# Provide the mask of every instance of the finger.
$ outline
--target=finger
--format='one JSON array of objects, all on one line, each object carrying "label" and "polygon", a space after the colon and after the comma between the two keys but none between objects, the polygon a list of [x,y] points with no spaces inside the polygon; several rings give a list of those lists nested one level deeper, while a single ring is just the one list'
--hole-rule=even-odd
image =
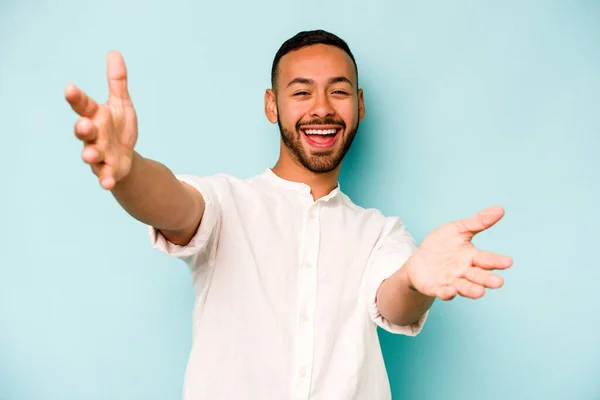
[{"label": "finger", "polygon": [[478,267],[486,269],[506,269],[512,266],[513,262],[511,258],[507,256],[497,254],[490,252],[479,250],[477,250],[474,255],[472,261],[472,265]]},{"label": "finger", "polygon": [[90,164],[90,168],[91,167],[93,173],[98,177],[102,168],[104,164],[100,163],[101,164]]},{"label": "finger", "polygon": [[99,164],[104,161],[104,155],[102,151],[98,149],[98,147],[94,145],[86,145],[82,153],[82,160],[91,165],[94,164]]},{"label": "finger", "polygon": [[443,286],[439,291],[437,297],[438,297],[442,300],[447,301],[451,300],[456,296],[458,292],[456,288],[452,286]]},{"label": "finger", "polygon": [[482,286],[471,282],[463,278],[460,278],[455,281],[453,285],[461,296],[474,299],[479,298],[483,296],[485,292],[485,288]]},{"label": "finger", "polygon": [[111,190],[114,186],[115,184],[115,180],[112,174],[112,169],[109,165],[105,164],[100,168],[100,169],[98,176],[100,183],[103,188],[107,190]]},{"label": "finger", "polygon": [[73,84],[69,84],[65,89],[65,98],[70,105],[73,110],[78,114],[83,117],[93,117],[98,109],[98,105],[92,98],[87,95]]},{"label": "finger", "polygon": [[486,209],[469,218],[458,221],[458,223],[461,229],[462,233],[468,233],[473,235],[491,227],[501,219],[504,215],[504,209],[499,206],[494,206]]},{"label": "finger", "polygon": [[74,131],[76,136],[81,140],[85,142],[94,142],[97,138],[98,132],[95,126],[89,118],[83,117],[76,122]]},{"label": "finger", "polygon": [[130,100],[127,85],[127,72],[123,57],[119,52],[113,50],[108,53],[107,58],[107,77],[109,89],[109,97],[115,98],[122,101],[125,100]]},{"label": "finger", "polygon": [[504,280],[502,277],[487,270],[475,267],[472,267],[467,270],[464,277],[471,282],[487,288],[497,289],[503,286]]}]

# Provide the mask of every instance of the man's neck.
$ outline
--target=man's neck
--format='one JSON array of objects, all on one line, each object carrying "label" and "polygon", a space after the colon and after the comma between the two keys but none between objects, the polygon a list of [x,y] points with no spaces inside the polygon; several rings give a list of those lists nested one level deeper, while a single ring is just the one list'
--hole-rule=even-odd
[{"label": "man's neck", "polygon": [[340,169],[340,165],[332,171],[325,173],[315,173],[307,169],[297,161],[293,160],[286,160],[280,157],[272,170],[276,175],[283,179],[294,182],[300,182],[308,185],[311,189],[311,193],[315,201],[327,195],[338,186],[338,180]]}]

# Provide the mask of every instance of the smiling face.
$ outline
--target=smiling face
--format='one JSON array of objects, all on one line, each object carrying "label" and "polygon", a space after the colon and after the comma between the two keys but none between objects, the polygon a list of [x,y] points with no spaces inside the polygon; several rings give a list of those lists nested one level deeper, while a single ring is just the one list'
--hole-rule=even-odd
[{"label": "smiling face", "polygon": [[267,90],[265,97],[265,109],[268,119],[273,123],[277,122],[280,128],[283,151],[287,151],[289,156],[305,168],[315,173],[324,173],[332,171],[338,167],[351,145],[358,128],[359,122],[364,116],[363,90],[357,88],[357,74],[352,60],[345,51],[334,46],[318,44],[293,51],[282,57],[279,63],[275,90]]}]

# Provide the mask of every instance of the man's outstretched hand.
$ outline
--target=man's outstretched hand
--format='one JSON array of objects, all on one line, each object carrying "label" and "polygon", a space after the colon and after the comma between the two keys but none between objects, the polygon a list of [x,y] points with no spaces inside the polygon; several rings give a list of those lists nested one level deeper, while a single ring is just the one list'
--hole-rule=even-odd
[{"label": "man's outstretched hand", "polygon": [[503,278],[491,271],[512,267],[512,258],[480,250],[471,243],[471,239],[478,233],[491,227],[503,217],[504,211],[501,207],[495,206],[482,211],[470,218],[444,224],[427,235],[417,251],[407,264],[407,272],[410,285],[416,290],[428,296],[448,300],[454,298],[457,294],[469,298],[478,298],[484,295],[486,288],[500,288],[503,284]]},{"label": "man's outstretched hand", "polygon": [[82,159],[91,166],[93,173],[97,176],[102,187],[108,190],[113,189],[116,183],[127,175],[131,168],[134,148],[138,136],[137,117],[127,89],[127,71],[122,55],[116,51],[110,51],[107,56],[107,76],[109,91],[108,101],[104,104],[99,104],[74,85],[70,84],[66,86],[64,95],[71,107],[80,117],[75,124],[75,134],[84,144]]}]

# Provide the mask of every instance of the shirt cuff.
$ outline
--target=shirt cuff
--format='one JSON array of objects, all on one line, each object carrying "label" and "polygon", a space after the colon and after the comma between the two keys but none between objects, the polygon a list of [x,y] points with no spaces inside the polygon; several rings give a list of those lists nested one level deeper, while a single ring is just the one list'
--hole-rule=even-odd
[{"label": "shirt cuff", "polygon": [[187,258],[204,251],[211,238],[215,232],[220,216],[219,208],[215,194],[205,179],[197,177],[185,175],[178,175],[176,179],[191,186],[200,192],[204,200],[205,208],[198,229],[188,244],[183,246],[175,244],[169,241],[154,227],[148,225],[149,236],[152,248],[171,256],[183,259]]}]

